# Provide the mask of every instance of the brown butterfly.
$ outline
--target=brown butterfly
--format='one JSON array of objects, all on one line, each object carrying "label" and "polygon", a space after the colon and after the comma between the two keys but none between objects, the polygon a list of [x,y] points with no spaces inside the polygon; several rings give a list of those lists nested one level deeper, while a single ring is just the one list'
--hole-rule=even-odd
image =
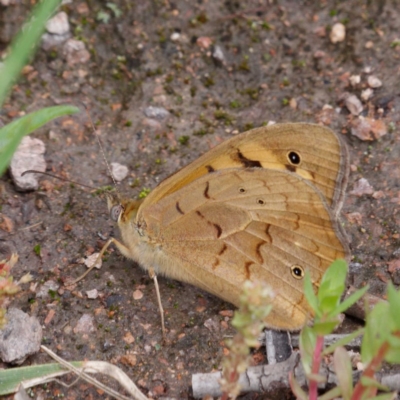
[{"label": "brown butterfly", "polygon": [[163,275],[192,284],[236,305],[245,280],[262,281],[271,286],[276,294],[272,311],[265,321],[270,328],[293,330],[300,329],[312,315],[304,296],[303,281],[305,271],[309,271],[313,285],[317,288],[324,272],[335,259],[349,257],[349,248],[338,217],[343,202],[349,171],[348,153],[343,143],[330,129],[314,124],[297,123],[274,125],[251,130],[225,141],[166,179],[143,200],[109,201],[110,217],[118,222],[123,242],[111,238],[103,250],[113,241],[123,255],[135,261],[154,275]]}]

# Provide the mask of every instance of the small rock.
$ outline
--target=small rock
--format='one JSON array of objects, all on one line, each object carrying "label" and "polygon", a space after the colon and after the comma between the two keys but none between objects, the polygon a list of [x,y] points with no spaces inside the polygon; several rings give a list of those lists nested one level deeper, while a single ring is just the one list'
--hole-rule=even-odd
[{"label": "small rock", "polygon": [[202,36],[204,37],[199,37],[196,42],[199,47],[203,49],[207,49],[211,46],[212,42],[212,39],[210,37],[206,37]]},{"label": "small rock", "polygon": [[30,136],[25,136],[14,154],[10,164],[10,172],[15,185],[16,185],[17,190],[23,191],[34,190],[38,189],[39,185],[37,178],[38,174],[31,173],[21,176],[24,171],[31,170],[36,170],[44,172],[46,169],[46,163],[44,158],[45,148],[44,142],[39,139],[28,137]]},{"label": "small rock", "polygon": [[98,260],[97,264],[96,264],[95,268],[100,269],[102,265],[102,261],[100,257],[100,259],[98,259],[100,253],[96,252],[98,253],[94,253],[89,256],[83,261],[85,265],[87,268],[91,268],[96,261]]},{"label": "small rock", "polygon": [[144,111],[144,115],[145,113],[146,117],[158,120],[163,120],[169,117],[170,114],[169,111],[162,107],[148,106]]},{"label": "small rock", "polygon": [[375,76],[372,75],[368,77],[367,81],[370,88],[378,88],[382,86],[382,83],[380,79],[379,79]]},{"label": "small rock", "polygon": [[363,70],[364,73],[366,74],[370,74],[372,71],[372,67],[370,66],[365,66]]},{"label": "small rock", "polygon": [[362,221],[362,214],[358,212],[351,212],[353,213],[349,213],[345,214],[346,217],[349,222],[353,224],[356,223],[357,225],[361,225]]},{"label": "small rock", "polygon": [[226,60],[222,49],[219,45],[216,45],[212,53],[212,58],[213,56],[214,60],[222,64],[224,64]]},{"label": "small rock", "polygon": [[346,107],[350,112],[352,114],[357,116],[358,115],[363,111],[363,107],[361,101],[353,94],[348,94],[344,96],[344,102]]},{"label": "small rock", "polygon": [[220,327],[219,320],[216,318],[208,318],[204,323],[204,325],[209,331],[214,332],[218,332],[220,331]]},{"label": "small rock", "polygon": [[357,85],[361,82],[361,76],[359,75],[351,75],[349,79],[350,83],[353,87]]},{"label": "small rock", "polygon": [[111,168],[111,171],[114,178],[117,182],[119,182],[126,178],[128,174],[129,171],[127,167],[118,163],[114,162],[110,164]]},{"label": "small rock", "polygon": [[364,141],[371,141],[375,139],[378,139],[383,136],[387,134],[388,130],[385,124],[382,120],[376,120],[371,118],[365,117],[367,118],[359,118],[352,123],[351,131],[352,135],[353,135]]},{"label": "small rock", "polygon": [[346,34],[346,30],[345,26],[341,23],[335,23],[332,28],[330,34],[330,41],[335,44],[336,43],[344,41]]},{"label": "small rock", "polygon": [[172,41],[179,41],[181,36],[182,35],[178,32],[175,32],[171,34],[170,39]]},{"label": "small rock", "polygon": [[384,192],[382,191],[377,191],[373,193],[372,196],[375,199],[379,199],[384,198],[386,197]]},{"label": "small rock", "polygon": [[137,364],[137,359],[136,355],[132,354],[125,354],[127,355],[122,355],[120,358],[120,362],[125,365],[133,367],[134,366]]},{"label": "small rock", "polygon": [[84,42],[72,38],[67,40],[67,41],[63,47],[63,53],[66,58],[67,64],[70,66],[80,63],[87,63],[90,59],[90,53],[86,49]]},{"label": "small rock", "polygon": [[91,289],[93,290],[86,291],[86,292],[88,299],[94,299],[98,298],[98,293],[97,289]]},{"label": "small rock", "polygon": [[46,29],[50,34],[59,35],[64,35],[70,32],[70,28],[67,14],[63,11],[58,13],[46,23]]},{"label": "small rock", "polygon": [[41,286],[37,294],[36,295],[37,298],[45,298],[49,297],[49,291],[55,292],[59,289],[60,285],[56,283],[56,282],[52,280],[48,280]]},{"label": "small rock", "polygon": [[41,47],[44,51],[48,51],[57,47],[61,44],[65,42],[70,36],[70,34],[69,33],[64,35],[53,35],[48,33],[44,33],[41,39]]},{"label": "small rock", "polygon": [[361,95],[361,99],[364,101],[368,101],[372,96],[374,92],[373,91],[371,88],[366,88],[368,89],[362,90]]},{"label": "small rock", "polygon": [[140,290],[135,290],[133,293],[133,299],[136,300],[141,300],[139,299],[143,298],[143,292]]},{"label": "small rock", "polygon": [[351,194],[359,197],[366,194],[370,195],[374,193],[374,189],[373,188],[365,178],[362,178],[355,182],[353,190],[349,193]]},{"label": "small rock", "polygon": [[366,49],[370,49],[374,47],[374,43],[372,41],[368,41],[365,43],[365,47]]},{"label": "small rock", "polygon": [[95,332],[96,330],[94,323],[93,317],[92,316],[88,314],[84,314],[79,320],[76,325],[74,329],[73,328],[74,333],[80,333],[87,334]]},{"label": "small rock", "polygon": [[36,317],[32,316],[32,317],[20,310],[15,308],[10,308],[6,313],[7,322],[6,326],[0,330],[0,358],[5,362],[9,363],[20,364],[29,356],[38,352],[40,349],[42,338],[42,328]]}]

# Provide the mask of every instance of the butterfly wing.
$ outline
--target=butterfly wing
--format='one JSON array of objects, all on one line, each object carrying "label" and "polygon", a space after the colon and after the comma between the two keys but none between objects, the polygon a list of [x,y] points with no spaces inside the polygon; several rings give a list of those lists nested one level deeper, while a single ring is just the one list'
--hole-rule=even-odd
[{"label": "butterfly wing", "polygon": [[335,133],[328,128],[319,125],[303,123],[289,123],[257,128],[233,137],[225,141],[174,174],[162,182],[146,199],[146,204],[154,204],[164,197],[182,188],[200,177],[216,171],[232,168],[257,168],[286,170],[297,174],[313,183],[323,194],[334,215],[340,212],[347,183],[349,170],[349,159],[346,147]]},{"label": "butterfly wing", "polygon": [[157,272],[179,280],[188,282],[237,305],[243,282],[247,279],[264,282],[270,285],[277,294],[273,304],[273,310],[266,321],[271,328],[296,330],[303,326],[311,312],[304,297],[303,288],[303,272],[309,270],[314,287],[318,286],[324,272],[335,259],[348,257],[348,248],[343,234],[324,198],[309,182],[295,174],[283,171],[259,169],[225,169],[206,175],[139,211],[137,222],[147,246],[151,247],[151,257],[146,260]]}]

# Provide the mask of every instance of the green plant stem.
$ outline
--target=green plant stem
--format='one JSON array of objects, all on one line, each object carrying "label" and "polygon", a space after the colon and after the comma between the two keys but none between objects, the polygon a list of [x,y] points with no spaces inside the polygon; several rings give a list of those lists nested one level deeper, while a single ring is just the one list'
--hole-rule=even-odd
[{"label": "green plant stem", "polygon": [[[384,360],[386,355],[390,348],[389,342],[384,342],[379,349],[375,357],[371,361],[363,373],[363,376],[373,379],[376,371],[380,366]],[[363,386],[361,378],[355,386],[351,399],[352,400],[361,400],[362,398],[366,398],[366,393],[369,399],[375,396],[377,392],[377,388],[369,386]]]},{"label": "green plant stem", "polygon": [[[321,363],[321,356],[324,346],[324,337],[319,335],[318,335],[316,339],[316,343],[313,355],[312,366],[312,374],[316,376],[319,372]],[[317,400],[318,396],[318,383],[315,379],[310,379],[309,390],[309,399],[312,400]]]}]

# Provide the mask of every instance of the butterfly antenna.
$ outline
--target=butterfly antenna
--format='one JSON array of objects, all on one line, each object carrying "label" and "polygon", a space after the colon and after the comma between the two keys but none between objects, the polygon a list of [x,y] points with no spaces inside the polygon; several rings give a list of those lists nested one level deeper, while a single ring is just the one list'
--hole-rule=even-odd
[{"label": "butterfly antenna", "polygon": [[119,199],[121,199],[121,196],[117,186],[117,184],[111,170],[110,164],[109,164],[105,154],[104,147],[102,144],[100,137],[94,125],[93,121],[87,108],[84,104],[85,109],[94,133],[101,151],[103,158],[108,170],[110,176],[112,180]]},{"label": "butterfly antenna", "polygon": [[42,171],[34,170],[26,170],[20,175],[23,176],[29,173],[33,173],[45,175],[61,180],[67,182],[84,187],[94,190],[98,190],[98,188],[91,186],[78,182],[62,177],[57,175]]}]

